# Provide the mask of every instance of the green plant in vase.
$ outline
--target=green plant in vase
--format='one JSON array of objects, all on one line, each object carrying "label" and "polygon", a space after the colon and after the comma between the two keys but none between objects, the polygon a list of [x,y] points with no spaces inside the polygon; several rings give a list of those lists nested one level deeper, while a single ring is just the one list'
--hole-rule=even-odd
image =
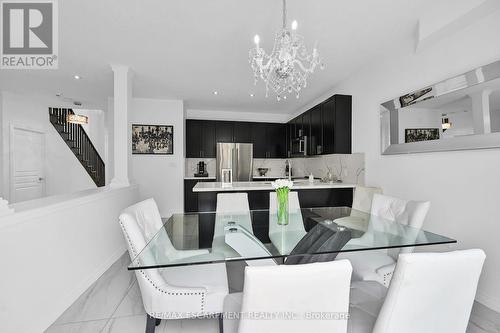
[{"label": "green plant in vase", "polygon": [[290,189],[293,187],[293,182],[289,180],[283,179],[279,179],[272,183],[272,185],[276,191],[277,199],[277,223],[280,225],[288,225],[289,221],[289,211],[288,198]]}]

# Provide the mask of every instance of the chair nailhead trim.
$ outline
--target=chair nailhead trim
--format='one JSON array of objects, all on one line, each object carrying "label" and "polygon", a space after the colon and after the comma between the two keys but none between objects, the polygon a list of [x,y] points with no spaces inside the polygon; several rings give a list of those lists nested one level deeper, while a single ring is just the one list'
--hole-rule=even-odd
[{"label": "chair nailhead trim", "polygon": [[[155,284],[143,270],[139,270],[142,275],[151,283],[156,290],[162,293],[172,296],[184,295],[184,296],[188,295],[195,296],[201,295],[201,306],[200,311],[204,313],[205,303],[205,292],[200,292],[178,293],[174,293],[170,291],[162,289]],[[129,248],[134,258],[138,256],[137,255],[129,236],[126,230],[121,221],[119,221],[122,231],[126,237]]]}]

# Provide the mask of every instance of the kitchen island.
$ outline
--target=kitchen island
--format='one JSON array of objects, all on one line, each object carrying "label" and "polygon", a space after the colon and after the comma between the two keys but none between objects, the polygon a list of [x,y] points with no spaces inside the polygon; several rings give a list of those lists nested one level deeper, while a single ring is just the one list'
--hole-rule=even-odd
[{"label": "kitchen island", "polygon": [[[240,192],[253,191],[274,191],[270,181],[251,181],[249,182],[233,182],[231,186],[223,187],[221,182],[200,182],[195,185],[192,192],[232,192],[236,191]],[[311,182],[303,179],[301,180],[294,180],[294,185],[292,190],[326,189],[350,188],[351,189],[357,187],[354,184],[340,183],[335,182],[331,183],[322,182],[318,180]]]},{"label": "kitchen island", "polygon": [[[211,212],[216,211],[217,193],[224,192],[244,192],[248,194],[250,210],[269,209],[269,193],[274,191],[270,181],[252,181],[250,182],[233,182],[232,186],[228,187],[223,187],[221,182],[199,182],[193,187],[192,191],[197,194],[198,201],[197,206],[199,212]],[[353,190],[356,186],[355,184],[341,183],[326,183],[316,180],[312,183],[304,179],[299,180],[294,180],[294,187],[291,189],[298,192],[301,208],[331,207],[338,206],[352,206]]]}]

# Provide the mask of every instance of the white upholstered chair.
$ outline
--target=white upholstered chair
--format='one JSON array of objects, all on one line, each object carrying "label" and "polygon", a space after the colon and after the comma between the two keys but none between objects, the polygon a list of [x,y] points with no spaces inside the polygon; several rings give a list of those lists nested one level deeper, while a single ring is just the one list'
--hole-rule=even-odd
[{"label": "white upholstered chair", "polygon": [[295,190],[294,192],[289,192],[289,225],[278,225],[277,220],[277,203],[276,192],[270,192],[269,213],[269,238],[276,249],[282,254],[289,254],[297,244],[306,234],[299,201],[298,194]]},{"label": "white upholstered chair", "polygon": [[[408,253],[412,252],[413,248],[403,248],[401,249],[381,250],[344,253],[339,254],[338,259],[346,259],[350,260],[353,267],[353,280],[376,281],[387,287],[389,286],[399,253]],[[373,199],[371,209],[371,214],[376,220],[377,216],[385,221],[391,221],[414,228],[416,234],[421,229],[430,206],[430,202],[410,201],[375,193]],[[379,224],[375,221],[371,221],[365,234],[358,239],[353,239],[347,243],[347,246],[357,243],[361,244],[376,235],[377,227],[385,226],[384,222]],[[386,233],[391,230],[384,230]]]},{"label": "white upholstered chair", "polygon": [[466,331],[480,275],[485,258],[483,250],[466,250],[443,253],[419,253],[401,254],[399,258],[392,282],[388,290],[376,282],[370,281],[359,281],[352,284],[351,291],[349,333],[445,333],[465,333]]},{"label": "white upholstered chair", "polygon": [[337,219],[334,221],[336,224],[344,226],[349,228],[363,231],[367,230],[369,215],[371,210],[373,197],[376,194],[382,194],[382,188],[372,187],[356,186],[353,199],[352,209],[350,216],[345,217]]},{"label": "white upholstered chair", "polygon": [[[224,264],[209,264],[154,269],[134,270],[141,293],[144,307],[148,317],[146,332],[154,332],[155,324],[162,319],[181,319],[222,313],[223,301],[228,292],[226,269]],[[198,250],[182,251],[174,249],[163,226],[157,206],[153,199],[149,199],[129,207],[122,212],[119,219],[131,259],[153,262],[155,257],[159,256],[173,260],[195,256],[205,256],[209,255],[207,250]],[[135,259],[138,254],[157,232],[165,232],[161,240],[162,245],[141,254],[141,259]]]},{"label": "white upholstered chair", "polygon": [[[288,266],[284,265],[272,267],[247,267],[245,273],[245,281],[243,293],[230,294],[226,298],[224,304],[224,333],[230,333],[280,332],[295,333],[312,332],[319,333],[345,333],[347,329],[347,317],[349,298],[350,280],[352,268],[347,260],[339,261]],[[308,317],[308,314],[329,314],[333,317],[337,314],[336,318],[322,318]],[[276,317],[261,318],[253,317],[254,313]],[[295,318],[278,318],[279,313],[283,315],[290,314]]]}]

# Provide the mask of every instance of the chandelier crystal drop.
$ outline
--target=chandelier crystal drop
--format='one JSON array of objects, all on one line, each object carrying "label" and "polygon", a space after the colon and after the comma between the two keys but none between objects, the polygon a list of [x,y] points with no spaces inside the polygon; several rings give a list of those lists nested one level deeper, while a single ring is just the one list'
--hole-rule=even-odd
[{"label": "chandelier crystal drop", "polygon": [[287,29],[286,25],[287,17],[286,0],[283,0],[283,22],[282,29],[276,33],[273,51],[268,55],[263,49],[259,47],[260,37],[256,34],[254,38],[255,48],[251,49],[249,53],[249,61],[254,74],[255,85],[260,78],[266,83],[266,97],[268,97],[270,88],[277,94],[277,100],[286,99],[286,94],[295,93],[296,98],[300,98],[300,91],[307,86],[307,77],[313,72],[318,65],[324,70],[324,64],[322,63],[318,52],[316,46],[313,49],[312,54],[309,54],[305,46],[303,37],[295,33],[298,25],[297,21],[293,21],[291,25],[291,30]]}]

